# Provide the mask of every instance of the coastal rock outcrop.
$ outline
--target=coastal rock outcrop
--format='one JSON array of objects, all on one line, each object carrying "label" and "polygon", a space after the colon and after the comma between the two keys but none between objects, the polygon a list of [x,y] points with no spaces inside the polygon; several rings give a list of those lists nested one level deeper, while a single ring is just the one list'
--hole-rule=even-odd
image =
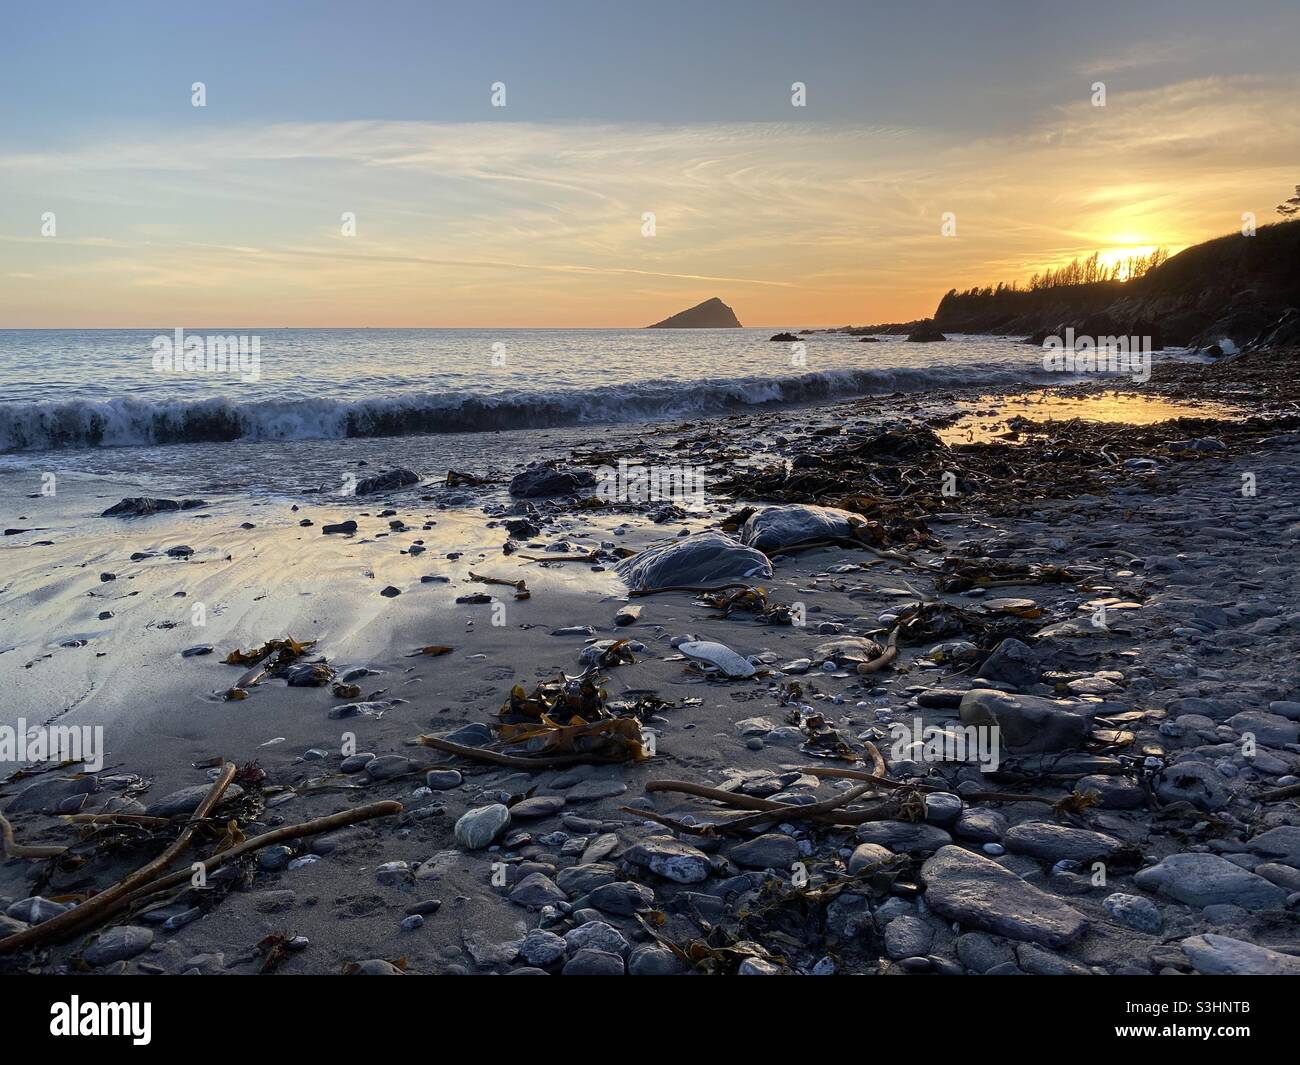
[{"label": "coastal rock outcrop", "polygon": [[647,327],[652,329],[659,328],[742,328],[741,324],[732,308],[725,304],[718,297],[714,297]]}]

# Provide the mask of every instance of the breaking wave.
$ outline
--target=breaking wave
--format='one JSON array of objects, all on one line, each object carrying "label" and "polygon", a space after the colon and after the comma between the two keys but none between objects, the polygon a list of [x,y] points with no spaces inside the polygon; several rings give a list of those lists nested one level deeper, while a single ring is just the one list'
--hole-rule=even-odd
[{"label": "breaking wave", "polygon": [[0,403],[0,452],[32,452],[66,448],[142,446],[241,440],[333,439],[523,429],[713,415],[764,405],[805,403],[964,386],[997,386],[1045,379],[1046,375],[1029,363],[839,370],[790,376],[680,381],[656,380],[583,389],[546,392],[513,391],[490,395],[458,393],[410,393],[371,399],[311,398],[235,403],[222,397],[197,401],[131,399]]}]

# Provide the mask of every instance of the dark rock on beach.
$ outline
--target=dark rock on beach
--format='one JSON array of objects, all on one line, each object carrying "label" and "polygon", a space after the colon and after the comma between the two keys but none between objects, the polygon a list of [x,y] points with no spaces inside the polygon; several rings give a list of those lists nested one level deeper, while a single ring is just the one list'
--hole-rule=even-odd
[{"label": "dark rock on beach", "polygon": [[127,497],[101,513],[101,517],[141,517],[163,512],[194,509],[208,505],[205,501],[200,499],[185,499],[178,501],[173,499],[144,497]]}]

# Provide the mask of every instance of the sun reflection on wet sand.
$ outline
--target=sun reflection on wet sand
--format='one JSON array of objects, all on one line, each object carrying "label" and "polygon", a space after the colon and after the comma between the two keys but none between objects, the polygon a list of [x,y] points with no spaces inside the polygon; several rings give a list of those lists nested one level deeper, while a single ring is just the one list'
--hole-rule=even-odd
[{"label": "sun reflection on wet sand", "polygon": [[961,416],[952,425],[937,429],[938,435],[949,445],[981,442],[1022,443],[1024,435],[1008,424],[1010,419],[1023,418],[1036,422],[1064,422],[1077,418],[1090,422],[1146,425],[1187,417],[1231,420],[1246,413],[1232,406],[1207,402],[1178,401],[1165,398],[1117,391],[1084,396],[1074,396],[1039,393],[1007,397],[986,396],[960,403]]}]

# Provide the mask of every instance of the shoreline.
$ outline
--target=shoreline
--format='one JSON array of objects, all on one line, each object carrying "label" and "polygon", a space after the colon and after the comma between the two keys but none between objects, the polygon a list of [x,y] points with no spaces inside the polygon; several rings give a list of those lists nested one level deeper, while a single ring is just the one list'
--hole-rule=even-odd
[{"label": "shoreline", "polygon": [[[571,965],[668,972],[682,965],[633,915],[642,904],[666,914],[657,935],[680,946],[701,935],[689,914],[733,915],[765,891],[790,892],[793,864],[806,864],[815,886],[841,883],[869,845],[901,857],[891,881],[845,888],[798,956],[777,962],[777,941],[717,967],[898,973],[913,971],[1203,971],[1233,949],[1197,941],[1215,933],[1271,950],[1260,965],[1300,965],[1300,943],[1281,918],[1300,902],[1300,812],[1286,801],[1261,801],[1300,768],[1295,731],[1300,689],[1285,667],[1300,647],[1300,593],[1284,555],[1300,536],[1292,476],[1300,448],[1295,415],[1181,423],[1169,428],[1008,425],[1021,441],[936,449],[926,428],[987,401],[1014,420],[1028,391],[966,390],[764,410],[680,423],[533,431],[566,467],[611,456],[708,467],[734,494],[680,515],[660,503],[591,508],[555,499],[511,500],[502,485],[422,486],[347,500],[215,492],[208,507],[135,519],[90,517],[141,488],[119,478],[61,477],[57,500],[5,499],[34,531],[5,538],[7,614],[0,631],[0,683],[25,695],[25,718],[103,725],[110,753],[92,794],[38,775],[59,801],[8,813],[23,844],[70,845],[84,862],[12,860],[0,867],[0,911],[31,896],[81,895],[144,861],[149,837],[96,830],[78,842],[59,809],[142,811],[171,791],[207,787],[216,756],[264,771],[231,806],[246,834],[380,799],[402,801],[404,812],[254,860],[215,890],[184,889],[118,922],[149,933],[96,971],[257,971],[261,937],[281,930],[311,942],[279,963],[283,972],[329,972],[403,957],[410,972],[564,970]],[[867,546],[838,545],[773,556],[774,578],[754,580],[776,601],[807,606],[806,627],[765,624],[738,608],[726,618],[685,591],[632,599],[615,572],[619,554],[710,531],[743,506],[834,504],[839,469],[876,476]],[[1037,670],[986,676],[1016,697],[1064,697],[1098,724],[1060,757],[1102,778],[1100,802],[1051,810],[1075,785],[1012,759],[1000,792],[1031,791],[1047,804],[962,799],[989,789],[971,767],[894,758],[882,730],[896,720],[953,725],[952,692],[968,687],[1004,638],[1041,650]],[[665,701],[641,719],[657,750],[644,762],[518,773],[409,745],[416,736],[491,724],[510,691],[578,672],[585,643],[627,636],[642,645],[631,662],[602,670],[609,702]],[[896,819],[854,830],[772,819],[760,835],[700,837],[653,820],[711,813],[698,798],[644,791],[648,780],[669,778],[802,803],[838,795],[836,781],[797,770],[834,764],[805,749],[819,715],[856,754],[841,766],[870,769],[863,736],[878,744],[892,779],[942,788],[920,825]],[[1135,394],[1280,409],[1291,388],[1287,375],[1243,359],[1235,365],[1165,367]],[[867,675],[846,668],[781,670],[843,635],[884,639],[904,607],[938,602],[961,608],[966,628],[901,643],[896,664]],[[978,858],[1046,896],[1067,935],[970,913],[953,917],[943,888]],[[361,689],[360,699],[267,679],[236,702],[219,697],[244,671],[218,659],[286,636],[319,641],[310,653]],[[1006,587],[940,590],[945,559],[1078,569],[1077,581],[1016,580]],[[722,643],[781,675],[727,681],[693,671],[672,642],[687,634]],[[456,843],[457,820],[501,800],[521,809],[490,852]],[[367,475],[405,464],[410,438],[365,440]],[[1177,854],[1207,855],[1251,878],[1211,899],[1214,869],[1188,870]],[[1105,632],[1031,637],[1036,630],[1092,617],[1098,599],[1115,609]],[[94,937],[82,937],[37,958],[0,959],[0,965],[66,967]],[[344,731],[383,761],[374,771],[341,772]],[[1171,792],[1167,781],[1191,764],[1209,797]],[[758,474],[776,456],[794,460],[803,478],[763,481]],[[528,600],[468,576],[527,581]],[[401,926],[407,910],[437,898],[418,928]],[[357,519],[356,537],[323,535],[322,525]],[[956,456],[957,496],[945,496],[939,476]],[[1104,888],[1088,882],[1097,853],[1111,866]],[[571,556],[595,550],[596,561],[533,562],[521,556]],[[1250,730],[1266,757],[1232,754]],[[422,779],[430,769],[462,780],[443,791]],[[355,702],[390,705],[332,719],[330,712]],[[513,540],[503,523],[522,518],[538,532]],[[9,779],[0,792],[9,804],[30,781]],[[642,614],[626,627],[613,620],[629,604]],[[972,643],[933,663],[936,645]],[[432,644],[454,648],[448,655],[409,655]],[[203,643],[214,653],[182,659],[180,651]],[[482,460],[447,467],[483,476]],[[184,617],[204,602],[205,627]],[[1151,904],[1103,903],[1119,893]],[[1031,605],[985,607],[1017,596]],[[1258,495],[1239,493],[1250,473]]]}]

